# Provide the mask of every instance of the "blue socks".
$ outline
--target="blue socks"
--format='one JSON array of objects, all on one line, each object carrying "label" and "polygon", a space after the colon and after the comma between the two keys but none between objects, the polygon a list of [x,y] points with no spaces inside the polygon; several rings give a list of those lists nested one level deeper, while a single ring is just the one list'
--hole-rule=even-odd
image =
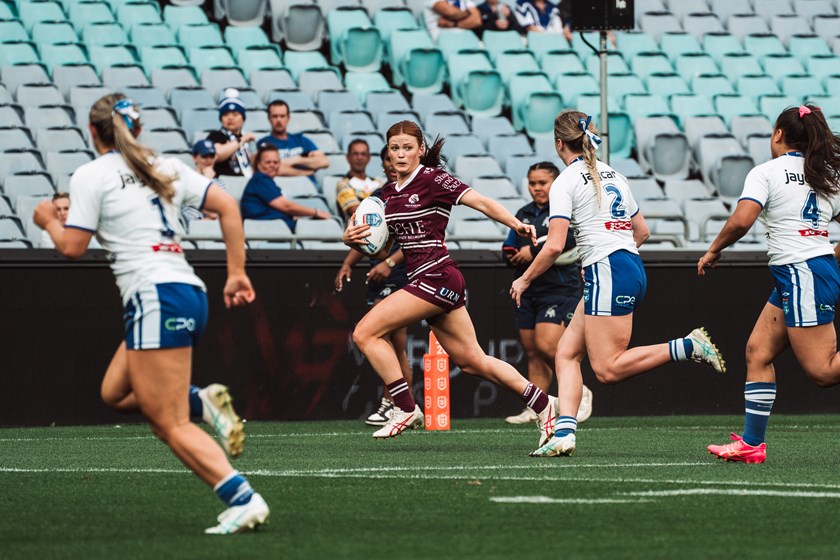
[{"label": "blue socks", "polygon": [[569,416],[557,416],[555,423],[555,437],[562,437],[566,435],[576,433],[577,423],[576,418]]},{"label": "blue socks", "polygon": [[759,445],[765,441],[765,434],[776,393],[776,383],[756,382],[747,382],[744,389],[745,405],[745,423],[742,440],[749,445],[754,446]]},{"label": "blue socks", "polygon": [[690,339],[682,338],[678,338],[668,342],[671,361],[675,362],[686,361],[691,358],[693,351],[693,344]]},{"label": "blue socks", "polygon": [[238,506],[246,504],[250,501],[254,493],[248,480],[237,471],[234,470],[231,474],[221,480],[214,488],[217,495],[228,507]]},{"label": "blue socks", "polygon": [[199,396],[200,388],[190,384],[189,393],[189,397],[190,417],[193,419],[201,419],[203,414],[203,404]]}]

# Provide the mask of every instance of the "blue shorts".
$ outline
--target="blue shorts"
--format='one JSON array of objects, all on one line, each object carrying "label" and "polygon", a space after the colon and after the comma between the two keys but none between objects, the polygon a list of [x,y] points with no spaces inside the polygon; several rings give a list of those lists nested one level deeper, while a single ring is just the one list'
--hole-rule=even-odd
[{"label": "blue shorts", "polygon": [[640,305],[646,292],[646,274],[640,256],[624,250],[619,250],[584,269],[584,287],[583,294],[585,315],[598,316],[622,316],[630,314]]},{"label": "blue shorts", "polygon": [[142,287],[132,295],[124,310],[125,338],[127,350],[140,350],[191,347],[195,345],[204,331],[207,322],[208,310],[206,294],[200,287],[188,284],[176,283],[165,283]]},{"label": "blue shorts", "polygon": [[550,294],[535,296],[529,296],[527,292],[520,297],[520,305],[516,310],[516,328],[521,329],[534,329],[537,323],[548,323],[569,325],[580,298],[561,295]]},{"label": "blue shorts", "polygon": [[786,327],[805,327],[833,323],[835,314],[835,305],[840,296],[840,268],[833,256],[825,255],[794,264],[769,266],[775,281],[775,287],[768,301],[771,304],[783,310]]}]

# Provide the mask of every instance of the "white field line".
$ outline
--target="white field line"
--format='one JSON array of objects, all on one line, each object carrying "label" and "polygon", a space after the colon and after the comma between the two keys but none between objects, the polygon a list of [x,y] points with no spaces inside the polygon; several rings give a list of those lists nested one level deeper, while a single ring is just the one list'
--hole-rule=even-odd
[{"label": "white field line", "polygon": [[491,497],[489,501],[497,503],[520,504],[574,504],[587,505],[608,504],[637,503],[650,502],[654,500],[636,499],[606,498],[580,499],[562,499],[552,498],[545,496],[513,496],[511,497]]},{"label": "white field line", "polygon": [[[387,468],[372,468],[358,472],[343,472],[350,469],[294,470],[272,470],[262,469],[242,471],[245,475],[288,478],[374,479],[468,480],[523,481],[581,483],[651,484],[655,485],[670,484],[686,486],[695,485],[722,486],[733,486],[759,488],[767,487],[802,488],[829,490],[840,490],[840,484],[706,480],[688,479],[667,479],[608,477],[569,477],[567,472],[562,476],[527,476],[486,473],[487,469],[507,470],[515,467],[509,466],[487,466],[484,473],[444,474],[435,474],[435,471],[459,470],[470,471],[470,467],[430,467],[387,472]],[[0,474],[29,473],[58,473],[81,474],[89,473],[146,474],[192,474],[187,469],[148,468],[86,468],[60,467],[52,468],[0,467]],[[708,489],[712,492],[728,492],[728,489]]]},{"label": "white field line", "polygon": [[[684,431],[732,431],[733,425],[723,426],[686,426],[670,427],[646,426],[582,427],[579,432],[638,431],[662,430],[679,432]],[[131,440],[144,440],[157,439],[152,434],[142,436],[99,436],[39,437],[0,438],[0,443],[40,442],[57,441],[108,441]],[[278,434],[248,434],[247,437],[252,439],[293,438],[311,438],[362,436],[370,436],[373,431],[334,432],[309,432]],[[433,435],[422,430],[418,431],[415,435],[423,434],[423,437],[442,437],[453,434],[526,434],[528,429],[520,428],[456,429],[449,431],[438,431]],[[772,428],[776,431],[793,430],[807,430],[826,429],[840,431],[840,425],[776,425]]]},{"label": "white field line", "polygon": [[724,489],[702,488],[655,491],[627,492],[621,494],[623,495],[646,497],[666,497],[683,496],[706,495],[741,496],[761,496],[795,498],[825,498],[840,499],[840,492],[814,492],[792,491],[755,490],[741,489]]}]

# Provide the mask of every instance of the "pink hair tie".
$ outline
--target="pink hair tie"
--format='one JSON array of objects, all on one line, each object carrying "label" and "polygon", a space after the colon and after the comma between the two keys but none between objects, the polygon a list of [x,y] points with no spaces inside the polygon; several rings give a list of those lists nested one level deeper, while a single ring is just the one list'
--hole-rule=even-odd
[{"label": "pink hair tie", "polygon": [[813,113],[812,112],[812,110],[808,107],[804,105],[803,105],[799,107],[799,115],[800,119],[804,118],[805,115]]}]

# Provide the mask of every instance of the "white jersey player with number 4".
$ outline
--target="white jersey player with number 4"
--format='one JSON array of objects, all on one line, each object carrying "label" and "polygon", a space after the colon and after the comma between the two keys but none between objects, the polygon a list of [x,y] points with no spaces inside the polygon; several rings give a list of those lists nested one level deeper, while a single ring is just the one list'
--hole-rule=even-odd
[{"label": "white jersey player with number 4", "polygon": [[740,200],[751,200],[762,208],[757,220],[765,227],[770,265],[781,265],[804,261],[814,257],[833,254],[833,247],[829,241],[828,225],[840,212],[840,196],[827,197],[817,193],[806,183],[804,171],[804,158],[801,152],[791,151],[754,168],[747,176]]},{"label": "white jersey player with number 4", "polygon": [[205,285],[195,274],[185,258],[179,242],[184,231],[178,218],[181,206],[202,207],[211,181],[175,158],[160,158],[155,163],[155,167],[165,175],[178,178],[172,183],[176,194],[171,202],[163,199],[147,186],[140,183],[119,153],[109,152],[77,169],[70,182],[70,195],[73,202],[66,226],[96,233],[99,244],[111,254],[109,260],[124,302],[143,284],[155,284],[174,282],[198,286],[204,291]]}]

